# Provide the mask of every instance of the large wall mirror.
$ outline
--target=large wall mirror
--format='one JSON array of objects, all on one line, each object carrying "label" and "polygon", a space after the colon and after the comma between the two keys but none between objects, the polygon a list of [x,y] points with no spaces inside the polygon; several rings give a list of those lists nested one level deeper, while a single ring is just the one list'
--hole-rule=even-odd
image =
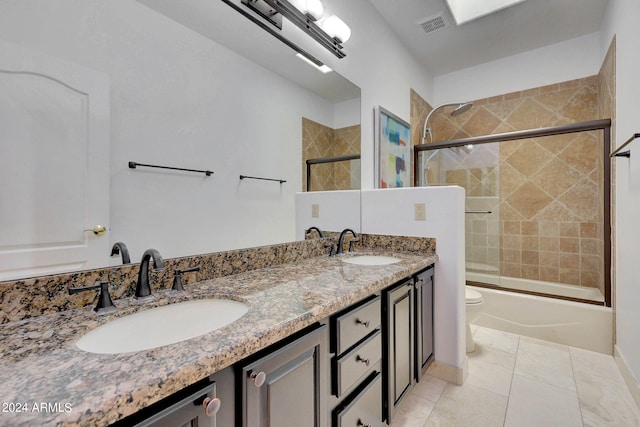
[{"label": "large wall mirror", "polygon": [[[350,138],[349,154],[359,151],[360,89],[334,72],[323,74],[295,57],[296,53],[220,0],[109,0],[7,0],[0,3],[0,180],[5,183],[0,191],[0,280],[119,264],[119,259],[109,257],[112,243],[122,241],[128,246],[133,263],[138,261],[145,249],[153,247],[167,258],[286,242],[296,239],[295,193],[305,190],[303,134],[309,122]],[[357,188],[360,174],[357,163],[326,189]],[[213,174],[143,167],[129,168],[129,162],[209,171]],[[101,237],[88,230],[101,223],[108,227]],[[240,175],[270,179],[274,180],[240,179]],[[346,187],[337,187],[336,181],[347,182]]]}]

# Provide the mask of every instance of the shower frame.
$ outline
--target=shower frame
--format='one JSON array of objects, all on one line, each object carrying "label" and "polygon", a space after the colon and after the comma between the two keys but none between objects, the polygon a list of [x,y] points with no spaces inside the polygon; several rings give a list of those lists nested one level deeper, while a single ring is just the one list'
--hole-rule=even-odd
[{"label": "shower frame", "polygon": [[[610,157],[611,145],[611,118],[557,126],[525,130],[453,140],[444,142],[425,144],[418,144],[413,147],[413,185],[418,187],[419,157],[421,152],[447,148],[462,147],[469,144],[475,145],[559,135],[581,132],[603,130],[603,149],[604,185],[603,191],[604,200],[603,225],[604,237],[604,305],[610,308],[612,303],[611,280],[611,165]],[[587,300],[578,300],[582,302],[595,303]],[[560,298],[566,299],[577,300],[572,298]],[[533,293],[526,291],[520,291],[526,293]]]}]

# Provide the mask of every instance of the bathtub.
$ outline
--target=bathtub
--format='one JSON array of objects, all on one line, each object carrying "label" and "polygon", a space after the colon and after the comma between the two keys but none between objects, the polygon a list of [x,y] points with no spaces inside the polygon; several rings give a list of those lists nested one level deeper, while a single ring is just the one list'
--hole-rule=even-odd
[{"label": "bathtub", "polygon": [[500,287],[537,292],[592,301],[600,302],[604,302],[604,297],[601,291],[597,288],[570,285],[541,281],[501,276],[493,274],[486,274],[475,272],[466,272],[466,280],[494,285]]},{"label": "bathtub", "polygon": [[588,304],[485,288],[469,286],[483,295],[484,303],[481,308],[481,313],[473,324],[486,327],[594,351],[611,355],[613,350],[613,312],[611,308]]}]

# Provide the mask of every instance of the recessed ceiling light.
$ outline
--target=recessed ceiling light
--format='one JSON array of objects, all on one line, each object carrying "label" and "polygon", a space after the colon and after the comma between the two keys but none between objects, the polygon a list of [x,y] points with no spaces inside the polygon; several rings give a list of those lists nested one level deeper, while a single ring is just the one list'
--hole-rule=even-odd
[{"label": "recessed ceiling light", "polygon": [[446,0],[448,6],[458,26],[469,22],[479,18],[496,12],[523,2],[524,0]]}]

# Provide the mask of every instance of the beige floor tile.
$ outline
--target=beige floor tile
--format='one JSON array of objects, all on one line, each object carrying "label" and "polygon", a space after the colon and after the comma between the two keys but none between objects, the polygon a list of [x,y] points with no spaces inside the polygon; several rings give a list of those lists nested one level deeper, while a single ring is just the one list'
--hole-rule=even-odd
[{"label": "beige floor tile", "polygon": [[584,372],[576,375],[577,392],[583,416],[585,426],[613,426],[617,427],[630,426],[640,426],[640,412],[624,382],[619,382],[616,377],[611,382],[601,375],[589,375]]},{"label": "beige floor tile", "polygon": [[573,368],[576,378],[582,376],[593,376],[602,377],[612,382],[624,383],[624,380],[614,360],[613,356],[587,350],[570,347],[569,350]]},{"label": "beige floor tile", "polygon": [[553,386],[539,380],[521,376],[514,375],[504,427],[551,427],[560,426],[564,427],[583,426],[582,418],[576,392]]},{"label": "beige floor tile", "polygon": [[470,364],[476,361],[495,365],[508,370],[513,370],[516,362],[516,353],[506,352],[495,348],[489,345],[485,342],[481,343],[477,342],[475,344],[475,351],[467,354]]},{"label": "beige floor tile", "polygon": [[513,353],[517,352],[520,336],[518,335],[493,329],[482,327],[478,327],[474,335],[474,343],[487,347],[509,353]]},{"label": "beige floor tile", "polygon": [[425,427],[442,426],[454,426],[467,427],[471,426],[494,427],[503,426],[507,403],[507,398],[466,383],[462,386],[448,384],[442,394],[431,414],[424,425]]},{"label": "beige floor tile", "polygon": [[425,421],[432,411],[436,403],[435,402],[410,393],[403,400],[400,406],[394,416],[393,421],[390,426],[393,427],[422,427]]},{"label": "beige floor tile", "polygon": [[436,402],[440,396],[447,384],[447,382],[438,378],[434,377],[430,375],[423,375],[421,381],[412,389],[411,393],[423,398]]},{"label": "beige floor tile", "polygon": [[568,347],[536,340],[528,340],[522,339],[518,351],[514,374],[544,382],[550,385],[570,390],[575,392],[576,388]]},{"label": "beige floor tile", "polygon": [[474,385],[483,389],[489,391],[508,397],[510,390],[513,373],[513,369],[506,369],[495,364],[483,362],[475,359],[470,359],[468,376],[465,384],[469,384]]}]

